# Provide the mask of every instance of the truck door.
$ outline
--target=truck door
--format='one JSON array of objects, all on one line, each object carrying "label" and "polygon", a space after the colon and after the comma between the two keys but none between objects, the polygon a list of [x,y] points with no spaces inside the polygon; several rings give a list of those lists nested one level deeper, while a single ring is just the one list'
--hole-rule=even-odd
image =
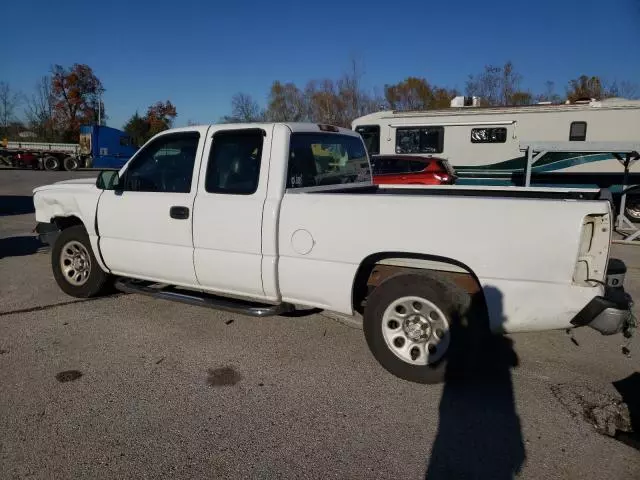
[{"label": "truck door", "polygon": [[118,190],[106,190],[100,197],[97,216],[101,251],[106,265],[116,274],[186,286],[197,286],[193,261],[193,242],[192,238],[193,204],[196,192],[197,175],[207,127],[163,134],[147,145],[121,170]]},{"label": "truck door", "polygon": [[267,183],[273,126],[261,128],[229,129],[224,127],[209,135],[201,168],[198,190],[194,206],[193,238],[194,242],[194,262],[197,278],[202,288],[209,291],[255,297],[265,297],[262,281],[262,224],[263,210],[267,192]]}]

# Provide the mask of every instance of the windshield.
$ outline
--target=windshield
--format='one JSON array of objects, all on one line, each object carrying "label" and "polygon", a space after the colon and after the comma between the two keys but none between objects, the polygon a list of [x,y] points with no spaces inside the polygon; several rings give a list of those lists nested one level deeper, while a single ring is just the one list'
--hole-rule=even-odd
[{"label": "windshield", "polygon": [[362,140],[358,137],[347,135],[320,133],[293,133],[291,137],[287,181],[287,188],[295,188],[364,182],[371,183],[371,174],[367,154]]}]

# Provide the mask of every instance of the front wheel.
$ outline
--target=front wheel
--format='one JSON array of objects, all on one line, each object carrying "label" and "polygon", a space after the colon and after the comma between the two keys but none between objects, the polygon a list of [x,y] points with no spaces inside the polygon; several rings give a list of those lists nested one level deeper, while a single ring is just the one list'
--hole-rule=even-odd
[{"label": "front wheel", "polygon": [[94,297],[106,292],[109,276],[98,264],[92,250],[87,232],[81,224],[63,230],[58,236],[53,247],[51,260],[54,277],[60,288],[69,295],[80,298]]},{"label": "front wheel", "polygon": [[374,289],[367,299],[363,326],[366,340],[371,351],[380,364],[391,373],[406,380],[419,383],[438,383],[444,381],[446,366],[454,348],[458,348],[460,337],[459,331],[469,307],[469,295],[455,284],[420,274],[403,274],[386,281]]}]

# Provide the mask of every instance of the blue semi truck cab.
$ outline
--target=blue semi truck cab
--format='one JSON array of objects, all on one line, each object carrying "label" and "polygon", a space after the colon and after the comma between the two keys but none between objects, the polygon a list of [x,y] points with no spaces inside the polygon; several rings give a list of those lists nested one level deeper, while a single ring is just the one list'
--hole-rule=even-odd
[{"label": "blue semi truck cab", "polygon": [[138,149],[133,140],[128,134],[120,130],[106,126],[90,125],[85,125],[80,127],[79,151],[80,157],[84,159],[84,166],[88,168],[113,169],[120,169]]}]

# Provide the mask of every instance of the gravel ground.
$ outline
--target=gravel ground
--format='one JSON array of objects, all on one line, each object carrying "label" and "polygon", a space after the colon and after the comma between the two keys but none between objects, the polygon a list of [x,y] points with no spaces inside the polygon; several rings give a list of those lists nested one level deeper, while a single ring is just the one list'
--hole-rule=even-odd
[{"label": "gravel ground", "polygon": [[[573,340],[563,332],[521,334],[497,339],[490,348],[499,360],[492,378],[463,385],[420,386],[400,380],[385,372],[371,356],[357,324],[337,322],[321,314],[255,319],[128,294],[82,302],[60,293],[51,275],[49,252],[32,237],[34,221],[29,197],[32,187],[68,177],[95,176],[95,172],[74,173],[0,170],[0,478],[422,478],[426,478],[640,479],[640,456],[637,436],[624,431],[640,414],[640,341],[633,339],[630,356],[622,355],[623,337],[603,337],[587,328],[574,331]],[[640,300],[640,248],[614,244],[613,252],[628,263],[627,290]]]}]

